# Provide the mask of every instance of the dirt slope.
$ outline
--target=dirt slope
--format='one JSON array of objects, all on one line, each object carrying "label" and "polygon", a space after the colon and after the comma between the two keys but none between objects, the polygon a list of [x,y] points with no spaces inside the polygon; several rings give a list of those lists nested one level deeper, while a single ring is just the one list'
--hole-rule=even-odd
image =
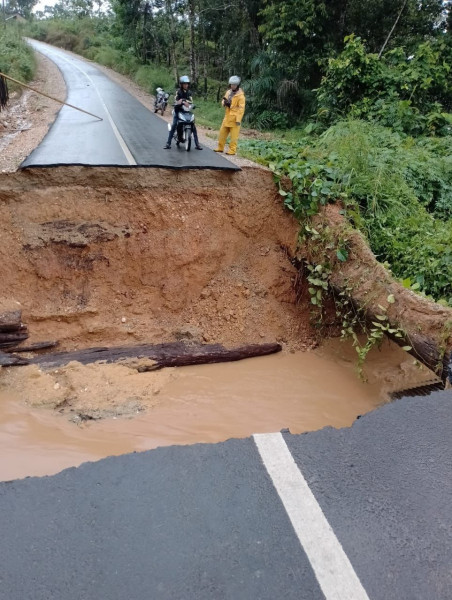
[{"label": "dirt slope", "polygon": [[0,179],[0,259],[2,266],[3,296],[20,303],[34,341],[52,338],[59,339],[65,349],[105,344],[163,341],[185,336],[229,344],[273,340],[279,340],[301,348],[315,343],[307,312],[296,305],[293,282],[297,274],[286,253],[294,254],[298,227],[276,196],[271,174],[263,169],[247,169],[237,174],[206,171],[178,173],[161,170],[61,168],[4,174]]}]

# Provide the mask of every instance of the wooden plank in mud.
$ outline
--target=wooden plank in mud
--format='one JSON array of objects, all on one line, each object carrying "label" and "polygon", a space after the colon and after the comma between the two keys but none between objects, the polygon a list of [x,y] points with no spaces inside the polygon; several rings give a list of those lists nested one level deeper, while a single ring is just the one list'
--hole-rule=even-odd
[{"label": "wooden plank in mud", "polygon": [[25,340],[30,336],[26,332],[20,333],[15,332],[13,333],[0,333],[0,348],[14,347],[19,344]]},{"label": "wooden plank in mud", "polygon": [[42,341],[44,342],[39,342],[25,346],[14,347],[10,348],[4,349],[5,352],[11,352],[18,353],[33,352],[57,347],[60,343],[57,341]]},{"label": "wooden plank in mud", "polygon": [[282,348],[280,344],[276,343],[249,345],[231,349],[226,348],[218,344],[188,344],[180,342],[152,345],[91,348],[79,351],[55,353],[39,356],[29,360],[29,364],[37,364],[44,368],[53,368],[67,364],[72,361],[76,361],[82,364],[88,364],[98,362],[113,363],[128,359],[138,359],[143,358],[150,359],[156,363],[151,366],[138,367],[140,371],[152,370],[165,367],[193,365],[235,361],[253,357],[269,355],[279,352]]},{"label": "wooden plank in mud", "polygon": [[15,366],[23,366],[29,364],[29,360],[22,358],[22,357],[0,351],[0,367]]}]

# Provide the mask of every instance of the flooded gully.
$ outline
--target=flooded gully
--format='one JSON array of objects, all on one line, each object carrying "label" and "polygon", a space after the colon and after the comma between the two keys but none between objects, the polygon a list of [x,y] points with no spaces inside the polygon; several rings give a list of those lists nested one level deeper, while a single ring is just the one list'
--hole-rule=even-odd
[{"label": "flooded gully", "polygon": [[[318,350],[300,353],[286,353],[232,363],[183,368],[144,373],[123,366],[98,364],[85,367],[74,363],[54,372],[43,373],[25,368],[3,369],[0,373],[0,480],[53,474],[63,469],[109,456],[175,444],[219,442],[233,437],[242,438],[258,432],[275,432],[287,427],[293,434],[316,430],[326,426],[341,427],[350,426],[356,418],[388,401],[388,392],[418,385],[432,378],[430,372],[415,365],[413,359],[393,344],[386,342],[381,350],[373,350],[366,364],[367,384],[359,379],[356,370],[356,353],[350,345],[333,339]],[[97,411],[106,418],[86,421],[68,418],[60,393],[69,391],[82,407]]]}]

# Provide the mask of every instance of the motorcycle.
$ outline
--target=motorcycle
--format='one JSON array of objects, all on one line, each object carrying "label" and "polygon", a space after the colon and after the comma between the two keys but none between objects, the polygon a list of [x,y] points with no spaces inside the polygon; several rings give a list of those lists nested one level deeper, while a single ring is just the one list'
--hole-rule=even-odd
[{"label": "motorcycle", "polygon": [[[174,137],[177,147],[181,144],[185,144],[185,150],[188,152],[191,148],[193,134],[193,130],[195,123],[195,118],[193,111],[196,105],[185,102],[187,103],[182,103],[181,110],[176,112],[177,118],[177,125]],[[168,129],[171,130],[171,123],[168,124]],[[174,109],[173,114],[174,116]]]},{"label": "motorcycle", "polygon": [[169,95],[162,89],[157,87],[157,91],[154,102],[154,112],[156,113],[160,110],[162,117],[164,114],[168,103]]}]

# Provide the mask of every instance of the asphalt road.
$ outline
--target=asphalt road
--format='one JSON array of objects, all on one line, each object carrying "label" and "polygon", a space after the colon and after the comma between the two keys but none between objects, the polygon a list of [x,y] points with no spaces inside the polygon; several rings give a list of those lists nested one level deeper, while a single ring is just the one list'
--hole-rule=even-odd
[{"label": "asphalt road", "polygon": [[221,444],[166,448],[108,459],[67,470],[53,477],[35,478],[0,484],[0,600],[208,600],[273,600],[277,599],[336,600],[450,600],[452,585],[452,393],[439,391],[429,397],[401,399],[356,421],[352,428],[340,430],[327,429],[306,435],[265,434]]},{"label": "asphalt road", "polygon": [[240,170],[237,166],[205,147],[203,151],[179,149],[174,145],[170,151],[163,150],[168,134],[167,123],[150,111],[123,88],[111,80],[93,64],[49,45],[30,40],[31,46],[54,62],[62,72],[67,86],[67,102],[102,118],[102,121],[63,105],[45,138],[37,148],[26,158],[20,167],[47,167],[63,165],[106,166],[131,166],[159,167],[177,169],[198,169],[203,168],[227,170]]}]

